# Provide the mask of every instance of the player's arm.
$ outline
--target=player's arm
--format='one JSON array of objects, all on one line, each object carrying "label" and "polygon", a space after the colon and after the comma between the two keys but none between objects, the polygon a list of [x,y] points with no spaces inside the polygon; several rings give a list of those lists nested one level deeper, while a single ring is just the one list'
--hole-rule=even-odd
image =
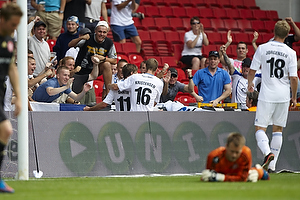
[{"label": "player's arm", "polygon": [[[8,73],[12,87],[13,87],[14,93],[16,98],[15,99],[15,109],[14,113],[17,117],[18,116],[21,110],[21,95],[19,83],[19,76],[17,68],[15,64],[13,63],[15,63],[14,59],[13,59],[12,58]],[[14,58],[14,55],[13,57]]]},{"label": "player's arm", "polygon": [[108,22],[108,18],[106,5],[105,2],[102,1],[101,6],[101,15],[106,22]]},{"label": "player's arm", "polygon": [[[225,45],[225,49],[227,49],[230,45],[232,42],[231,30],[230,29],[227,33],[227,41]],[[224,60],[223,56],[221,56],[220,59],[220,61],[222,65],[226,65],[225,61]]]},{"label": "player's arm", "polygon": [[292,96],[291,100],[292,102],[292,107],[295,108],[296,108],[297,100],[297,93],[298,81],[298,77],[292,76],[291,78],[290,76],[290,81]]},{"label": "player's arm", "polygon": [[249,71],[247,79],[248,79],[248,91],[253,92],[254,90],[254,85],[253,80],[255,76],[256,70],[250,69],[250,71]]},{"label": "player's arm", "polygon": [[68,95],[76,101],[79,101],[83,98],[87,91],[89,91],[91,87],[92,86],[87,83],[85,83],[82,91],[78,94],[77,94],[72,91],[68,94]]},{"label": "player's arm", "polygon": [[[201,180],[202,181],[216,182],[217,181],[221,182],[225,180],[225,175],[221,173],[217,173],[214,169],[216,169],[212,166],[213,164],[214,157],[215,158],[217,158],[218,150],[216,149],[209,153],[207,157],[206,169],[202,171]],[[219,163],[215,164],[216,165]]]},{"label": "player's arm", "polygon": [[82,110],[87,111],[98,111],[103,109],[107,107],[109,104],[106,103],[102,101],[102,102],[99,103],[92,107],[89,107],[87,106]]}]

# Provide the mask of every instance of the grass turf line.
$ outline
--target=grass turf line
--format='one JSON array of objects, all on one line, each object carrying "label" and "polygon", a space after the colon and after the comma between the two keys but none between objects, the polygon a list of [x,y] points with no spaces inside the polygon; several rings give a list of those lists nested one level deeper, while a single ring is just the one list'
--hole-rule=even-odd
[{"label": "grass turf line", "polygon": [[33,179],[26,181],[18,181],[10,179],[6,179],[7,183],[17,191],[13,194],[0,194],[0,199],[19,200],[54,200],[60,200],[95,199],[116,200],[125,199],[136,200],[141,199],[146,200],[159,199],[163,200],[190,199],[218,199],[227,200],[240,199],[244,200],[249,199],[270,199],[274,200],[291,199],[299,199],[300,178],[300,174],[271,174],[271,181],[260,181],[256,183],[244,182],[228,183],[209,183],[200,181],[200,176],[174,176],[152,177],[140,177],[136,178],[128,177],[121,178],[113,177],[109,178],[105,177],[71,178],[55,178]]}]

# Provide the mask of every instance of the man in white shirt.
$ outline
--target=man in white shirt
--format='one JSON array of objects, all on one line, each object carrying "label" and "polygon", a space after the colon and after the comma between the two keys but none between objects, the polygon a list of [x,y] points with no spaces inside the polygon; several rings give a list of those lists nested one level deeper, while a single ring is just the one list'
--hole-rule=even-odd
[{"label": "man in white shirt", "polygon": [[[270,41],[259,46],[254,55],[248,76],[248,91],[253,92],[254,85],[253,80],[256,72],[261,66],[262,79],[260,93],[259,93],[257,109],[255,120],[256,132],[255,134],[258,146],[264,155],[265,157],[263,165],[262,165],[264,169],[269,170],[269,172],[274,172],[276,163],[279,155],[282,144],[282,131],[286,124],[290,100],[290,89],[291,87],[292,96],[291,101],[293,107],[296,107],[297,100],[296,99],[297,86],[298,82],[297,73],[297,61],[296,52],[284,44],[284,40],[288,35],[290,28],[289,24],[284,20],[276,22],[274,30],[274,41]],[[273,132],[271,142],[269,146],[269,140],[265,132],[268,126],[269,125],[273,125]]]},{"label": "man in white shirt", "polygon": [[111,27],[113,34],[113,38],[115,42],[124,43],[126,43],[126,38],[131,38],[134,44],[135,42],[137,52],[139,53],[141,49],[141,44],[142,42],[138,34],[136,27],[134,26],[134,22],[131,14],[137,10],[138,6],[138,4],[134,1],[136,0],[112,0],[111,3],[112,8],[111,9],[111,17],[110,19]]},{"label": "man in white shirt", "polygon": [[50,60],[50,49],[48,44],[44,39],[46,32],[46,25],[43,21],[39,21],[35,23],[34,28],[34,35],[28,38],[28,49],[32,51],[35,59],[36,61],[36,68],[33,74],[34,76],[38,76],[44,69],[46,65]]},{"label": "man in white shirt", "polygon": [[130,89],[131,111],[153,111],[155,105],[159,102],[163,87],[163,82],[158,78],[154,75],[157,70],[158,64],[157,59],[151,58],[146,61],[146,66],[147,72],[143,74],[134,74],[125,80],[116,84],[109,85],[109,89],[118,90],[122,91]]}]

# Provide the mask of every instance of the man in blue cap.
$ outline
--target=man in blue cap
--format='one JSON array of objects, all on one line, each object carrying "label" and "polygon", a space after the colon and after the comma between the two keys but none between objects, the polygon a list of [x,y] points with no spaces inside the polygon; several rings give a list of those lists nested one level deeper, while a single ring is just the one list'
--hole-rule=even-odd
[{"label": "man in blue cap", "polygon": [[209,66],[203,69],[199,70],[195,73],[194,77],[190,76],[189,79],[189,91],[192,92],[195,85],[198,87],[198,95],[203,98],[203,103],[211,103],[214,107],[223,100],[231,94],[231,82],[229,74],[224,70],[218,67],[218,65],[220,62],[220,57],[218,51],[209,51]]}]

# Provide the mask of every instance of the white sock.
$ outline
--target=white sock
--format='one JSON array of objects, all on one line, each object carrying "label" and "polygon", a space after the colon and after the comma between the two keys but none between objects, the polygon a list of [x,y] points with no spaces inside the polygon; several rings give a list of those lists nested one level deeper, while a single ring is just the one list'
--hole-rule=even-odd
[{"label": "white sock", "polygon": [[263,130],[259,130],[255,133],[257,144],[264,156],[268,155],[271,152],[269,144],[269,140],[266,134]]},{"label": "white sock", "polygon": [[273,132],[272,135],[272,139],[270,145],[271,150],[274,155],[274,160],[270,162],[269,167],[271,170],[275,170],[276,163],[278,159],[282,144],[283,139],[282,134],[282,132]]}]

